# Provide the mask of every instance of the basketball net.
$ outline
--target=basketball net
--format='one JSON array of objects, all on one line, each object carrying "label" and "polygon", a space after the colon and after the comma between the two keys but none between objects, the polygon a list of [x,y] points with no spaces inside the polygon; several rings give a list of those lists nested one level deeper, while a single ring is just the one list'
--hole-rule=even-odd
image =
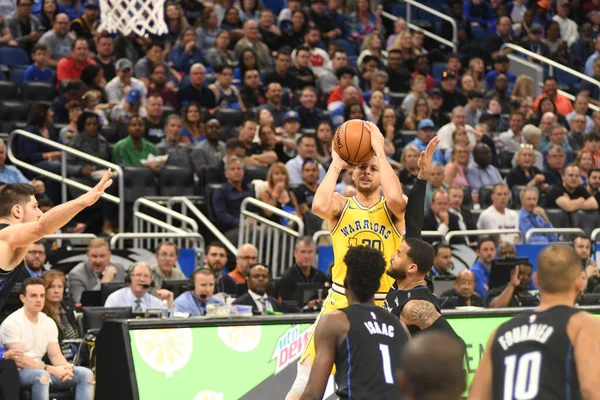
[{"label": "basketball net", "polygon": [[164,17],[164,0],[100,0],[101,22],[98,30],[113,33],[119,32],[124,35],[128,35],[132,32],[143,37],[147,32],[156,35],[168,34],[168,31]]}]

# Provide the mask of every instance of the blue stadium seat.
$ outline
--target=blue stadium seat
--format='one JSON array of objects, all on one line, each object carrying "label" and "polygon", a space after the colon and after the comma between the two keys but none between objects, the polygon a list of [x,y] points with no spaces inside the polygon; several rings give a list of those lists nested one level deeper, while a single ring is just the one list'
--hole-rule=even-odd
[{"label": "blue stadium seat", "polygon": [[572,90],[577,88],[580,83],[580,79],[573,75],[561,70],[557,69],[553,72],[557,81],[560,86],[567,86],[569,91],[575,92],[578,90]]},{"label": "blue stadium seat", "polygon": [[46,101],[51,102],[56,96],[56,91],[53,85],[49,83],[41,82],[27,82],[23,84],[22,91],[22,99],[25,101]]},{"label": "blue stadium seat", "polygon": [[18,98],[18,87],[13,82],[7,81],[0,81],[0,100],[9,100],[7,101],[19,99]]},{"label": "blue stadium seat", "polygon": [[404,3],[398,2],[394,2],[392,5],[392,13],[394,16],[406,18],[406,4]]},{"label": "blue stadium seat", "polygon": [[191,170],[185,168],[174,166],[166,166],[161,169],[159,176],[159,187],[161,196],[193,196],[195,193],[193,173]]},{"label": "blue stadium seat", "polygon": [[336,39],[332,41],[332,42],[339,46],[341,48],[346,52],[349,57],[352,56],[357,56],[357,53],[355,45],[344,39]]},{"label": "blue stadium seat", "polygon": [[0,47],[0,64],[4,65],[15,66],[23,66],[25,67],[30,65],[30,61],[29,57],[25,51],[19,48],[11,47]]},{"label": "blue stadium seat", "polygon": [[489,35],[487,31],[480,27],[474,27],[472,26],[471,28],[474,39],[481,43],[486,41]]},{"label": "blue stadium seat", "polygon": [[9,71],[11,81],[15,83],[16,85],[20,87],[23,85],[25,69],[21,68],[14,68]]}]

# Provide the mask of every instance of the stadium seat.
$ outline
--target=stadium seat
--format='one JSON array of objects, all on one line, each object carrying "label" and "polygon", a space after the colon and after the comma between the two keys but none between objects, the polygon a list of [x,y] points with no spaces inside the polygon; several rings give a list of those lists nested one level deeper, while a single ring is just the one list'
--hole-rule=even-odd
[{"label": "stadium seat", "polygon": [[355,45],[348,41],[344,39],[335,39],[331,41],[339,46],[339,47],[345,51],[346,51],[348,57],[357,56],[357,53]]},{"label": "stadium seat", "polygon": [[221,140],[225,141],[230,138],[234,137],[231,133],[233,128],[241,125],[244,120],[244,113],[241,109],[225,108],[219,108],[215,113],[215,117],[221,123],[222,127],[222,136]]},{"label": "stadium seat", "polygon": [[583,229],[586,235],[586,236],[590,237],[593,230],[600,227],[600,214],[596,211],[578,211],[571,214],[571,223],[573,227],[577,227]]},{"label": "stadium seat", "polygon": [[214,223],[218,226],[218,220],[214,214],[212,206],[212,196],[214,191],[222,186],[222,184],[206,184],[204,188],[204,196],[207,214],[208,218]]},{"label": "stadium seat", "polygon": [[194,180],[192,171],[186,168],[174,166],[166,166],[161,169],[159,176],[159,188],[161,196],[194,196]]},{"label": "stadium seat", "polygon": [[2,101],[0,104],[0,119],[5,122],[8,121],[26,121],[29,113],[30,104],[24,102],[18,101]]},{"label": "stadium seat", "polygon": [[493,185],[483,185],[479,190],[479,200],[480,208],[483,210],[487,208],[492,205],[492,201],[491,197],[493,192]]},{"label": "stadium seat", "polygon": [[0,81],[0,101],[7,100],[14,100],[18,99],[18,94],[19,90],[17,85],[11,81]]},{"label": "stadium seat", "polygon": [[520,185],[516,185],[512,187],[511,192],[511,208],[517,210],[521,208],[520,198],[520,194],[522,190],[526,188],[528,186]]},{"label": "stadium seat", "polygon": [[568,214],[561,209],[551,209],[547,208],[545,210],[548,217],[553,226],[557,228],[565,228],[570,227],[570,219]]},{"label": "stadium seat", "polygon": [[133,203],[138,198],[148,196],[157,196],[158,194],[157,186],[154,171],[149,168],[145,167],[123,166],[125,179],[124,183],[125,187],[125,201],[128,203]]},{"label": "stadium seat", "polygon": [[177,113],[176,112],[176,111],[173,107],[166,105],[162,107],[164,108],[163,109],[162,116],[163,118],[167,118],[169,115]]},{"label": "stadium seat", "polygon": [[463,199],[462,206],[468,209],[472,209],[473,207],[473,201],[470,187],[464,187],[463,190],[464,191],[463,195]]},{"label": "stadium seat", "polygon": [[9,71],[10,79],[13,82],[18,86],[20,87],[23,85],[25,69],[21,68],[14,68]]},{"label": "stadium seat", "polygon": [[572,91],[574,87],[578,87],[581,80],[574,75],[564,71],[555,68],[554,74],[559,86],[567,86],[569,91]]},{"label": "stadium seat", "polygon": [[473,36],[474,39],[475,37],[477,41],[482,43],[486,41],[489,35],[488,35],[487,31],[480,27],[474,27],[472,26],[471,28]]},{"label": "stadium seat", "polygon": [[26,67],[30,65],[30,61],[29,57],[25,51],[19,48],[15,47],[0,47],[0,64],[4,65],[15,66],[21,66]]},{"label": "stadium seat", "polygon": [[119,127],[116,125],[110,124],[101,127],[101,133],[109,143],[115,143],[121,139]]},{"label": "stadium seat", "polygon": [[432,75],[436,81],[440,80],[443,72],[446,70],[446,64],[444,63],[435,62],[432,66]]},{"label": "stadium seat", "polygon": [[514,155],[514,153],[510,152],[500,152],[498,155],[499,168],[502,169],[512,169],[512,162]]},{"label": "stadium seat", "polygon": [[5,73],[1,71],[0,72],[0,81],[4,81],[7,80],[6,77]]},{"label": "stadium seat", "polygon": [[22,99],[25,101],[46,101],[51,102],[56,96],[56,91],[53,85],[49,83],[39,82],[27,82],[23,84],[22,93]]},{"label": "stadium seat", "polygon": [[253,166],[251,167],[246,167],[245,172],[245,178],[248,182],[252,182],[252,181],[257,179],[260,180],[266,180],[268,169],[267,167]]}]

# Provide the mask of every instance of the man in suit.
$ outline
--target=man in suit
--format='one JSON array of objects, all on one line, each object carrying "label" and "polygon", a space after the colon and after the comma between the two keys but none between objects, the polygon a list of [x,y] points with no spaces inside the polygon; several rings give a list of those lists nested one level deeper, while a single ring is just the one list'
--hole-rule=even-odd
[{"label": "man in suit", "polygon": [[[454,214],[449,213],[449,203],[448,192],[443,189],[436,189],[432,196],[431,208],[424,217],[423,230],[438,231],[443,236],[450,231],[456,231],[460,230],[459,223],[459,218]],[[465,243],[464,238],[452,238],[451,244]],[[428,238],[429,242],[437,238]]]},{"label": "man in suit", "polygon": [[[457,216],[459,220],[458,223],[461,230],[476,230],[476,220],[470,210],[469,206],[463,204],[464,200],[464,194],[465,192],[463,186],[455,184],[451,184],[448,186],[449,206],[449,213]],[[464,237],[468,245],[477,241],[477,237]]]},{"label": "man in suit", "polygon": [[268,268],[263,264],[258,263],[250,266],[247,271],[248,292],[234,301],[233,305],[245,305],[252,306],[253,314],[264,314],[267,312],[281,312],[282,308],[281,303],[273,297],[267,295],[266,291],[269,286],[270,278],[270,273]]},{"label": "man in suit", "polygon": [[26,279],[30,277],[37,277],[41,278],[45,270],[44,265],[46,262],[46,253],[44,245],[40,240],[31,245],[26,254],[24,260],[24,267],[19,272],[16,282],[21,284]]}]

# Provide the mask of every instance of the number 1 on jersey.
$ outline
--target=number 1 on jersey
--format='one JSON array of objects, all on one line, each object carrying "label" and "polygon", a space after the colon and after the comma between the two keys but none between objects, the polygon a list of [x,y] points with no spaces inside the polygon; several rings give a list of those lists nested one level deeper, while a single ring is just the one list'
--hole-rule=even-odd
[{"label": "number 1 on jersey", "polygon": [[539,351],[536,351],[523,354],[519,357],[517,366],[517,355],[512,355],[505,357],[504,362],[505,367],[504,390],[504,400],[530,400],[535,398],[538,394],[541,369],[542,356]]},{"label": "number 1 on jersey", "polygon": [[391,361],[389,349],[389,346],[384,344],[379,344],[379,348],[382,356],[382,360],[385,382],[388,384],[394,384],[394,379],[391,366]]}]

